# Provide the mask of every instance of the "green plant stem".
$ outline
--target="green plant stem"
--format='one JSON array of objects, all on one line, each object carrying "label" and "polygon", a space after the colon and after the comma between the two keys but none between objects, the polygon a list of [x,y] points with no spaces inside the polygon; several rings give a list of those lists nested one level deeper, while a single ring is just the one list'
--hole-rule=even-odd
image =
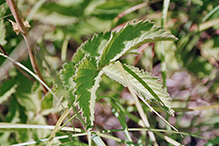
[{"label": "green plant stem", "polygon": [[[27,45],[28,50],[30,59],[31,61],[32,66],[35,72],[40,79],[45,83],[44,79],[43,78],[42,74],[40,70],[35,56],[34,49],[34,42],[30,36],[29,33],[28,29],[25,27],[19,14],[18,9],[14,1],[15,0],[6,0],[7,3],[12,13],[13,17],[14,17],[19,29],[21,32],[24,38]],[[45,93],[49,92],[48,91],[44,85],[40,83],[43,88],[43,92]]]}]

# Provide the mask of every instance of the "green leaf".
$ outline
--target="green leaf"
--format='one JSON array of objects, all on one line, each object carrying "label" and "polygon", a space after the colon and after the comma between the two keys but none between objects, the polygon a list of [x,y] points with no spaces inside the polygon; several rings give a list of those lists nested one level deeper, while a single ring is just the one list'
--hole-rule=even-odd
[{"label": "green leaf", "polygon": [[18,82],[17,92],[14,95],[17,99],[20,105],[22,105],[27,111],[31,111],[35,113],[37,113],[40,109],[38,108],[40,108],[39,104],[40,106],[40,101],[38,95],[39,94],[35,91],[32,91],[33,84],[34,83],[25,77],[24,76],[20,76]]},{"label": "green leaf", "polygon": [[142,44],[150,42],[159,41],[172,41],[177,40],[177,38],[164,30],[160,29],[160,27],[156,27],[152,22],[148,21],[142,21],[135,23],[131,24],[129,23],[117,33],[118,32],[113,32],[111,37],[104,49],[102,54],[101,54],[99,66],[102,67],[107,64],[116,60],[130,50]]},{"label": "green leaf", "polygon": [[[63,69],[60,74],[60,77],[64,87],[68,92],[68,94],[75,96],[78,103],[83,112],[83,116],[85,119],[88,126],[93,125],[94,117],[94,108],[96,96],[95,94],[97,89],[99,86],[99,81],[103,72],[101,71],[102,67],[116,60],[123,55],[132,49],[140,45],[148,42],[159,41],[172,40],[176,40],[176,37],[157,27],[151,22],[147,21],[139,21],[141,22],[131,24],[129,23],[122,29],[118,32],[108,32],[104,33],[96,34],[90,39],[84,43],[79,47],[72,60],[73,62],[63,65]],[[158,84],[152,84],[154,79],[149,74],[147,82],[155,92],[156,94],[151,95],[152,92],[147,91],[143,85],[141,85],[145,82],[140,82],[132,76],[139,84],[135,83],[139,89],[137,91],[145,96],[150,96],[146,98],[151,100],[155,99],[164,107],[166,103],[153,96],[157,95],[163,98],[169,96],[160,90],[162,85]],[[112,74],[121,83],[122,81],[124,86],[126,84],[121,80],[119,76],[117,78],[117,75],[110,72],[105,74]],[[142,73],[144,78],[145,73],[143,74],[140,70],[138,72]],[[136,70],[133,72],[137,72]]]},{"label": "green leaf", "polygon": [[[80,62],[84,57],[85,55],[84,51],[82,49],[78,48],[76,53],[74,55],[72,59],[73,62],[76,63]],[[85,41],[85,43],[86,43],[86,42]],[[83,45],[83,44],[82,43],[82,45]]]},{"label": "green leaf", "polygon": [[102,72],[99,71],[97,67],[97,63],[95,59],[93,58],[88,57],[81,61],[81,62],[79,65],[77,70],[76,71],[76,75],[73,79],[73,80],[76,84],[75,93],[77,97],[77,101],[79,102],[80,109],[81,108],[87,124],[87,126],[93,125],[94,117],[94,109],[96,96],[95,93],[99,85],[100,77],[101,79]]},{"label": "green leaf", "polygon": [[16,82],[14,78],[13,79],[5,81],[0,87],[0,103],[1,105],[4,101],[8,100],[8,99],[12,94],[16,92],[16,89],[18,85],[17,86]]},{"label": "green leaf", "polygon": [[73,62],[69,62],[65,64],[64,63],[63,68],[60,72],[60,79],[62,83],[64,88],[67,90],[70,90],[75,87],[74,86],[73,78],[72,78],[75,73],[76,69],[74,66],[75,64]]},{"label": "green leaf", "polygon": [[[127,73],[127,75],[133,87],[136,91],[138,95],[143,97],[146,99],[156,103],[169,113],[173,115],[173,111],[170,106],[171,106],[170,98],[168,94],[169,93],[164,92],[162,88],[162,84],[156,81],[159,79],[153,77],[148,73],[135,67],[126,65],[123,65],[123,66]],[[125,81],[121,73],[117,67],[116,64],[111,64],[103,68],[103,72],[108,76],[114,80],[120,83],[124,86],[126,87],[127,86]]]},{"label": "green leaf", "polygon": [[70,62],[63,64],[62,68],[64,69],[60,70],[59,76],[59,79],[55,80],[56,93],[57,97],[61,97],[60,100],[64,97],[65,99],[66,97],[69,101],[69,98],[74,104],[75,100],[75,97],[73,93],[75,88],[75,84],[73,80],[73,75],[74,77],[76,69],[75,67],[75,63],[71,62]]},{"label": "green leaf", "polygon": [[52,94],[48,92],[44,97],[43,101],[42,99],[41,108],[42,110],[49,109],[51,109],[53,106],[53,98]]},{"label": "green leaf", "polygon": [[86,55],[87,56],[93,57],[97,57],[100,56],[102,50],[107,43],[110,38],[110,32],[106,32],[108,33],[104,33],[96,34],[90,39],[81,45],[78,49],[73,58],[73,60],[76,64],[77,63]]}]

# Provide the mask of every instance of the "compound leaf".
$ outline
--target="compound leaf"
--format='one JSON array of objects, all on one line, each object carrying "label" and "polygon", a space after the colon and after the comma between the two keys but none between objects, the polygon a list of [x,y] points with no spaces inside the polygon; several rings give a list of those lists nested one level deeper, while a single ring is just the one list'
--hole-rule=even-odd
[{"label": "compound leaf", "polygon": [[[63,85],[70,95],[73,95],[76,102],[78,102],[83,114],[82,114],[86,121],[87,126],[92,126],[94,119],[94,108],[96,96],[95,94],[100,82],[101,76],[104,73],[125,86],[127,86],[121,75],[118,71],[114,64],[108,65],[109,63],[113,62],[132,49],[142,44],[150,42],[159,41],[172,41],[178,39],[164,30],[163,30],[158,27],[154,26],[153,22],[147,21],[141,21],[137,23],[129,23],[123,28],[117,32],[108,32],[104,33],[96,34],[90,39],[81,45],[73,57],[72,62],[67,64],[62,67],[65,68],[61,71],[60,76]],[[146,72],[137,70],[137,68],[128,66],[124,66],[133,85],[139,96],[143,96],[144,98],[148,99],[157,103],[167,111],[172,112],[169,105],[170,103],[168,94],[162,90],[162,85],[158,83],[156,78],[151,77],[151,75]]]}]

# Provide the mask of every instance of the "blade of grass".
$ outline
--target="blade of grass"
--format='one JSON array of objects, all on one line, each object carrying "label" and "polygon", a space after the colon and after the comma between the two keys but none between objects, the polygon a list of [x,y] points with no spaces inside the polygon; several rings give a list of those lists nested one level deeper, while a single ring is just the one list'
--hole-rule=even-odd
[{"label": "blade of grass", "polygon": [[219,24],[219,18],[214,18],[216,19],[211,19],[213,20],[206,21],[198,25],[197,24],[193,26],[190,30],[191,31],[197,32],[201,32],[213,26],[215,26]]},{"label": "blade of grass", "polygon": [[158,129],[149,128],[151,129],[143,128],[129,128],[129,131],[145,131],[146,129],[146,131],[150,130],[154,132],[163,132],[168,133],[179,134],[183,135],[190,136],[198,138],[205,139],[207,140],[208,138],[201,136],[197,136],[199,135],[189,133],[181,132],[174,131],[170,130]]},{"label": "blade of grass", "polygon": [[206,15],[202,18],[202,22],[204,22],[211,16],[216,12],[219,10],[219,5],[217,6],[213,9]]},{"label": "blade of grass", "polygon": [[88,136],[87,134],[88,140],[88,145],[91,146],[92,142],[91,144],[91,134],[90,129],[86,130],[88,131]]},{"label": "blade of grass", "polygon": [[[109,135],[97,132],[96,134],[101,137],[113,140],[117,142],[128,144],[132,144],[134,143],[130,143],[119,138],[115,137],[111,135]],[[124,130],[122,129],[121,129],[122,131]]]},{"label": "blade of grass", "polygon": [[118,100],[112,97],[111,99],[112,99],[116,102],[114,103],[111,102],[112,107],[113,107],[112,111],[114,114],[118,119],[120,123],[124,129],[124,132],[126,137],[128,141],[128,142],[133,143],[133,142],[129,133],[127,124],[125,116],[126,116],[125,114],[125,110],[119,102]]},{"label": "blade of grass", "polygon": [[[130,134],[129,134],[127,126],[124,120],[121,118],[119,113],[114,110],[116,109],[112,109],[112,111],[116,117],[117,117],[120,122],[120,123],[124,129],[124,131],[125,135],[129,142],[133,142],[132,141]],[[132,144],[132,146],[133,146],[133,145]]]},{"label": "blade of grass", "polygon": [[[163,118],[157,111],[153,109],[154,108],[150,106],[144,99],[145,98],[139,97],[153,112],[159,117],[167,124],[171,127],[176,131],[179,132],[176,128]],[[182,134],[181,136],[183,137]]]},{"label": "blade of grass", "polygon": [[[55,126],[47,125],[38,125],[24,124],[20,124],[4,123],[0,123],[0,130],[5,129],[13,129],[14,132],[14,129],[43,129],[52,130],[56,127]],[[199,135],[183,132],[177,132],[172,130],[158,129],[150,128],[144,127],[146,128],[129,128],[130,133],[131,132],[136,131],[148,131],[150,130],[154,132],[160,132],[176,134],[181,134],[186,136],[190,136],[203,139],[207,139],[206,137],[198,136]],[[97,134],[100,133],[110,133],[120,131],[124,131],[124,129],[113,129],[111,130],[94,131],[90,131],[95,133]],[[58,130],[63,131],[65,131],[74,132],[72,128],[73,127],[63,127]],[[86,135],[88,134],[82,131],[84,130],[77,128],[75,128],[76,130],[76,132],[82,132],[84,133],[80,133],[78,134]],[[132,117],[131,119],[133,120]]]},{"label": "blade of grass", "polygon": [[[142,119],[144,123],[145,127],[150,128],[150,125],[144,112],[139,100],[138,101],[138,97],[137,97],[133,88],[129,80],[121,63],[117,61],[116,64],[122,74],[122,75],[126,82],[128,88],[135,102],[135,104]],[[149,136],[151,140],[152,141],[154,146],[158,146],[158,143],[157,145],[156,139],[152,131],[148,131]]]},{"label": "blade of grass", "polygon": [[[11,145],[12,146],[24,146],[33,144],[37,144],[43,142],[45,142],[49,140],[49,138],[45,138],[47,139],[42,139],[33,141],[29,141],[29,142],[22,143]],[[65,139],[69,137],[69,135],[64,135],[62,136],[54,137],[54,141],[55,140]],[[80,133],[78,134],[74,134],[70,136],[72,137],[86,136],[88,134],[86,133]]]},{"label": "blade of grass", "polygon": [[165,27],[167,15],[169,5],[170,1],[171,0],[164,0],[163,4],[162,17],[161,26],[164,30]]},{"label": "blade of grass", "polygon": [[213,105],[203,106],[191,107],[187,108],[191,111],[201,110],[205,110],[212,109],[219,108],[219,104],[217,104]]},{"label": "blade of grass", "polygon": [[[164,43],[162,40],[161,45],[161,69],[163,81],[163,86],[165,87],[163,87],[165,91],[167,91],[166,82],[166,68],[165,53]],[[161,24],[161,28],[163,28],[164,30],[166,22],[167,14],[168,9],[170,0],[164,0],[163,4],[162,17]]]},{"label": "blade of grass", "polygon": [[[35,81],[35,79],[27,73],[20,68],[20,67],[13,63],[12,63],[22,74],[30,80],[33,81]],[[4,55],[8,56],[8,54],[5,50],[1,44],[0,45],[0,50],[3,54],[4,52]]]},{"label": "blade of grass", "polygon": [[199,25],[199,31],[202,31],[211,27],[215,25],[218,25],[219,23],[219,18],[216,18],[202,23]]},{"label": "blade of grass", "polygon": [[57,101],[61,106],[64,110],[64,106],[60,103],[59,99],[55,94],[44,82],[44,81],[39,78],[39,77],[26,67],[20,63],[15,61],[15,60],[8,56],[3,54],[4,53],[0,53],[0,56],[2,56],[8,59],[15,64],[27,72],[31,75],[37,80],[44,86],[45,86],[46,89],[54,96]]},{"label": "blade of grass", "polygon": [[67,53],[68,43],[70,39],[70,37],[68,36],[66,36],[63,42],[61,52],[61,58],[62,62],[65,62],[67,59]]},{"label": "blade of grass", "polygon": [[[166,80],[166,74],[167,68],[166,61],[165,57],[166,58],[165,48],[164,45],[165,47],[165,42],[162,41],[161,44],[161,70],[163,82],[163,87],[164,91],[168,92],[167,91]],[[163,28],[164,29],[166,24],[167,14],[170,1],[171,0],[164,0],[163,4],[162,17],[161,24],[161,28]],[[167,129],[170,130],[170,127],[166,126]],[[169,116],[170,115],[167,115],[167,120]],[[164,118],[162,119],[165,121],[167,121]],[[156,112],[155,109],[154,111]]]},{"label": "blade of grass", "polygon": [[158,132],[154,132],[155,134],[159,136],[163,139],[164,139],[169,143],[175,146],[185,146],[183,145],[171,138],[163,134]]},{"label": "blade of grass", "polygon": [[[52,130],[56,127],[55,126],[47,125],[40,125],[24,124],[20,124],[4,123],[0,123],[0,129],[41,129]],[[65,131],[69,131],[73,132],[73,131],[72,127],[60,127],[59,130]],[[84,130],[77,128],[75,128],[75,131],[77,132],[81,132]]]},{"label": "blade of grass", "polygon": [[163,87],[164,91],[167,91],[166,80],[166,67],[165,54],[164,43],[162,40],[161,45],[161,70],[163,82]]},{"label": "blade of grass", "polygon": [[92,137],[93,140],[97,146],[106,146],[104,142],[102,140],[97,134],[93,134]]},{"label": "blade of grass", "polygon": [[59,119],[56,124],[49,138],[49,140],[47,144],[47,146],[51,146],[53,142],[53,140],[57,131],[59,130],[59,128],[63,121],[67,116],[71,110],[71,107],[70,109],[66,109],[65,111]]},{"label": "blade of grass", "polygon": [[[105,95],[99,97],[95,100],[97,100],[107,97],[107,99],[111,99],[113,101],[110,101],[113,108],[112,110],[113,114],[117,117],[120,123],[123,128],[123,130],[127,139],[128,139],[129,143],[132,144],[133,142],[129,133],[128,128],[125,117],[127,114],[125,113],[127,113],[123,107],[117,99],[113,97]],[[117,110],[120,112],[119,114],[117,111]],[[144,127],[144,123],[143,126],[141,127]],[[108,100],[107,101],[108,103]]]}]

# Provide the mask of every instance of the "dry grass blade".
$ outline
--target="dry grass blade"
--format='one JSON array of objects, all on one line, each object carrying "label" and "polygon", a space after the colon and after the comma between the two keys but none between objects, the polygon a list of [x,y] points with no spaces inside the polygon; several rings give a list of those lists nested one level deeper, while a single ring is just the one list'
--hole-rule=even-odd
[{"label": "dry grass blade", "polygon": [[[145,127],[150,128],[150,125],[145,114],[141,105],[139,101],[137,96],[136,95],[134,90],[129,80],[128,79],[128,78],[123,67],[120,62],[116,62],[117,67],[118,67],[122,74],[127,84],[127,86],[133,98],[134,98],[135,104],[142,119],[144,123]],[[152,141],[154,146],[158,146],[157,141],[156,143],[156,139],[153,132],[152,131],[148,131],[149,137],[150,137]]]}]

